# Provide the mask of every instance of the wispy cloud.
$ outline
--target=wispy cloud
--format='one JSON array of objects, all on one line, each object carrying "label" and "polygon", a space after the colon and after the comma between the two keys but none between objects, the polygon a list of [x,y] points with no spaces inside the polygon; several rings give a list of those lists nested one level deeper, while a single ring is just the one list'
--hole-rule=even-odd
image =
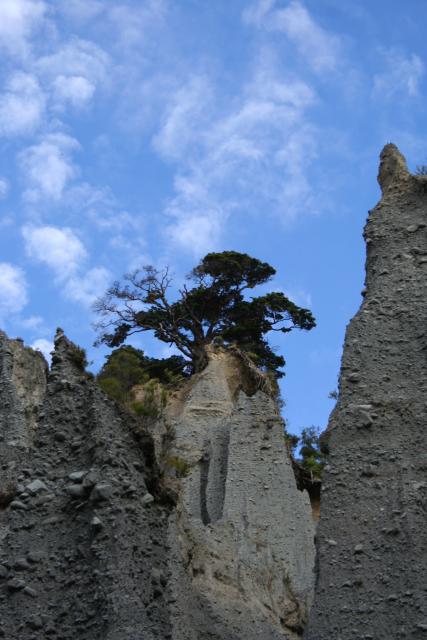
[{"label": "wispy cloud", "polygon": [[379,97],[389,99],[399,94],[412,98],[419,95],[420,85],[425,72],[425,66],[420,57],[415,54],[411,54],[405,55],[403,52],[393,49],[382,51],[382,56],[384,63],[384,70],[374,76],[374,93],[377,98]]},{"label": "wispy cloud", "polygon": [[104,293],[111,279],[111,276],[108,270],[102,267],[96,267],[89,270],[85,273],[75,275],[68,280],[66,284],[65,293],[66,297],[87,307],[91,305],[97,297]]},{"label": "wispy cloud", "polygon": [[23,318],[19,320],[19,325],[26,329],[33,330],[41,330],[44,326],[44,321],[42,317],[36,315],[32,315],[27,318]]},{"label": "wispy cloud", "polygon": [[15,72],[8,80],[4,92],[0,94],[0,135],[7,136],[23,135],[33,133],[41,123],[46,103],[45,96],[36,77],[27,73],[21,72]]},{"label": "wispy cloud", "polygon": [[27,255],[31,258],[48,267],[53,271],[56,281],[67,298],[88,306],[106,289],[110,276],[108,270],[102,267],[97,267],[86,270],[86,264],[88,257],[88,253],[82,242],[70,228],[61,228],[50,226],[33,227],[27,226],[22,229]]},{"label": "wispy cloud", "polygon": [[[204,135],[202,130],[208,125],[209,117],[208,105],[212,100],[213,89],[208,79],[203,76],[193,76],[187,84],[180,88],[174,93],[164,114],[159,132],[153,137],[153,146],[159,153],[167,158],[178,159],[183,157],[187,154],[189,146],[193,146],[196,142],[200,143]],[[198,138],[195,138],[194,123],[197,122]]]},{"label": "wispy cloud", "polygon": [[324,29],[316,22],[302,2],[292,0],[285,8],[279,8],[277,0],[258,0],[244,12],[243,16],[245,21],[265,30],[282,32],[296,47],[298,52],[315,72],[322,73],[333,70],[338,66],[340,55],[340,42],[338,37]]},{"label": "wispy cloud", "polygon": [[33,34],[42,24],[47,11],[47,3],[41,0],[1,0],[0,5],[0,47],[10,55],[22,57],[26,57],[29,53],[30,49],[30,38]]},{"label": "wispy cloud", "polygon": [[81,107],[89,103],[97,88],[109,85],[113,65],[109,55],[103,49],[91,42],[77,38],[74,38],[53,53],[39,58],[34,64],[35,72],[50,86],[50,95],[54,105],[61,107],[71,106],[76,107]]},{"label": "wispy cloud", "polygon": [[0,319],[4,320],[8,315],[18,313],[25,307],[28,301],[28,287],[26,277],[24,272],[21,268],[9,263],[2,262],[0,265]]},{"label": "wispy cloud", "polygon": [[249,212],[259,205],[260,199],[269,203],[270,212],[286,222],[292,219],[307,205],[311,190],[306,178],[307,168],[314,158],[316,151],[316,132],[307,117],[307,111],[316,101],[315,93],[306,83],[291,76],[283,76],[277,72],[274,56],[265,53],[256,69],[253,78],[242,90],[239,96],[220,108],[211,98],[215,90],[205,79],[193,78],[171,98],[161,129],[153,141],[157,151],[179,163],[175,179],[175,194],[164,211],[169,220],[165,234],[177,245],[190,249],[196,254],[216,246],[230,216]]},{"label": "wispy cloud", "polygon": [[59,280],[63,280],[71,276],[79,269],[81,264],[87,257],[87,253],[82,243],[72,230],[68,228],[59,228],[51,226],[47,226],[35,227],[27,226],[23,228],[23,233],[27,254],[32,258],[46,265],[52,269]]},{"label": "wispy cloud", "polygon": [[169,4],[169,0],[144,0],[138,4],[114,3],[108,10],[108,19],[113,26],[116,32],[116,45],[122,52],[135,54],[145,43],[148,36],[153,29],[163,24],[167,16]]},{"label": "wispy cloud", "polygon": [[72,153],[80,148],[79,142],[70,136],[60,133],[46,135],[40,142],[22,151],[19,155],[19,162],[26,181],[25,199],[33,202],[39,200],[43,197],[57,201],[62,197],[65,187],[78,173],[77,168],[71,158]]},{"label": "wispy cloud", "polygon": [[58,10],[74,21],[79,24],[84,23],[96,17],[106,9],[105,3],[98,0],[59,0],[58,5]]},{"label": "wispy cloud", "polygon": [[9,181],[5,178],[0,178],[0,199],[2,199],[6,197],[8,193],[9,189]]}]

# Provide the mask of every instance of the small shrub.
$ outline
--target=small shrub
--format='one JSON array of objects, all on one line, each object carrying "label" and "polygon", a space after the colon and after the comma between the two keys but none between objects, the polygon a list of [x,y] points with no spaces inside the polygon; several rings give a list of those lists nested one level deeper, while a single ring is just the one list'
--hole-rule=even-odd
[{"label": "small shrub", "polygon": [[120,403],[124,403],[127,398],[128,394],[124,391],[118,379],[105,377],[101,378],[98,377],[97,382],[101,388],[111,399],[115,400]]},{"label": "small shrub", "polygon": [[72,345],[70,353],[70,357],[71,361],[75,364],[80,371],[84,372],[87,366],[88,366],[88,362],[86,353],[85,349],[82,348],[76,345]]},{"label": "small shrub", "polygon": [[325,455],[321,452],[319,439],[320,433],[320,429],[313,426],[303,429],[300,440],[301,445],[300,452],[300,462],[304,469],[315,479],[321,479],[323,470],[326,464]]},{"label": "small shrub", "polygon": [[158,409],[153,404],[144,402],[135,401],[131,403],[131,407],[137,416],[152,417],[157,417],[158,413]]},{"label": "small shrub", "polygon": [[190,471],[190,467],[189,463],[182,458],[175,456],[171,456],[166,459],[166,464],[170,467],[174,468],[176,472],[177,478],[183,478],[188,475]]}]

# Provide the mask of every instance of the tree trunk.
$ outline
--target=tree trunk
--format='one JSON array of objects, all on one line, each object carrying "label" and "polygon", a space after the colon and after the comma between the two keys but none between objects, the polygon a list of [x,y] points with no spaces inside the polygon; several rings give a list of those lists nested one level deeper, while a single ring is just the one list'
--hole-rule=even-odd
[{"label": "tree trunk", "polygon": [[192,361],[194,373],[198,373],[202,371],[206,367],[208,363],[208,358],[205,344],[199,344],[201,345],[194,346],[192,350],[193,358],[192,356]]}]

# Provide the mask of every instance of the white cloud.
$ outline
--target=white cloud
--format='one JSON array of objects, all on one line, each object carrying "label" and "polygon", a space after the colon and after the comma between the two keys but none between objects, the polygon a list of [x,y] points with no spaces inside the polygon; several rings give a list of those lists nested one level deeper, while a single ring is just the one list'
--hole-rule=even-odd
[{"label": "white cloud", "polygon": [[[268,55],[264,55],[251,81],[235,99],[230,102],[229,109],[219,113],[207,103],[193,109],[193,101],[197,103],[193,89],[195,84],[190,80],[188,93],[184,88],[173,96],[161,129],[154,142],[158,151],[180,161],[175,179],[175,195],[164,210],[169,220],[165,233],[173,243],[191,250],[198,255],[207,249],[217,246],[230,215],[249,214],[267,203],[269,211],[287,222],[313,205],[311,189],[307,176],[308,168],[316,155],[316,131],[306,117],[306,111],[317,101],[314,92],[306,83],[291,77],[282,79],[277,72],[275,60]],[[177,105],[180,96],[183,100],[183,106],[180,110]]]},{"label": "white cloud", "polygon": [[121,4],[117,4],[110,7],[108,11],[109,20],[119,34],[115,39],[117,47],[123,52],[125,51],[134,53],[138,48],[145,45],[147,36],[156,27],[163,24],[167,14],[168,4],[167,0],[146,0],[138,4],[140,6]]},{"label": "white cloud", "polygon": [[9,189],[9,184],[8,180],[4,178],[0,178],[0,199],[2,199],[6,197],[8,193]]},{"label": "white cloud", "polygon": [[340,45],[338,37],[329,33],[316,23],[304,5],[298,0],[293,0],[284,8],[276,8],[277,0],[259,0],[244,12],[243,16],[245,21],[270,31],[278,31],[284,33],[288,39],[294,44],[300,54],[315,71],[321,73],[335,69],[339,61]]},{"label": "white cloud", "polygon": [[6,91],[0,94],[0,135],[7,136],[11,136],[32,133],[40,123],[42,118],[45,107],[45,97],[41,89],[37,79],[33,76],[22,72],[17,72],[9,78],[6,87]]},{"label": "white cloud", "polygon": [[153,140],[154,147],[163,157],[178,158],[186,154],[187,145],[195,142],[193,124],[196,119],[198,123],[199,136],[201,136],[203,114],[208,115],[207,105],[212,96],[212,89],[207,79],[203,77],[193,77],[185,87],[180,87],[173,97],[168,107],[160,130]]},{"label": "white cloud", "polygon": [[51,226],[32,227],[28,226],[22,229],[26,251],[29,256],[46,265],[53,270],[57,279],[62,281],[72,276],[76,273],[88,255],[82,243],[70,228],[59,228]]},{"label": "white cloud", "polygon": [[28,301],[26,277],[22,269],[11,264],[2,262],[0,265],[0,318],[6,317],[10,314],[19,313],[26,305]]},{"label": "white cloud", "polygon": [[72,105],[73,107],[80,108],[87,104],[92,98],[95,92],[95,85],[84,77],[80,76],[66,76],[60,75],[55,80],[53,84],[54,99],[59,104],[65,105],[67,103]]},{"label": "white cloud", "polygon": [[110,278],[109,271],[102,267],[95,267],[85,272],[85,264],[88,258],[88,254],[83,244],[73,231],[68,228],[59,228],[50,226],[34,227],[27,226],[22,229],[26,251],[28,256],[47,266],[53,271],[56,282],[61,288],[63,295],[72,300],[88,306],[106,289]]},{"label": "white cloud", "polygon": [[245,10],[243,14],[244,21],[251,24],[255,24],[257,26],[262,26],[264,21],[273,9],[276,3],[276,0],[258,0]]},{"label": "white cloud", "polygon": [[54,349],[54,345],[53,342],[43,338],[36,339],[30,346],[33,349],[41,352],[49,364],[51,361],[51,353]]},{"label": "white cloud", "polygon": [[29,52],[29,39],[34,31],[42,24],[47,10],[47,6],[45,2],[41,0],[0,0],[0,47],[4,49],[8,54],[20,56],[26,56]]},{"label": "white cloud", "polygon": [[91,269],[84,274],[79,276],[73,276],[67,281],[65,289],[65,295],[70,299],[88,307],[92,305],[96,298],[105,292],[111,279],[111,275],[107,269],[100,267],[96,267]]},{"label": "white cloud", "polygon": [[113,66],[110,56],[101,48],[92,42],[76,38],[74,38],[51,54],[40,57],[34,64],[34,68],[37,73],[50,88],[50,96],[55,107],[62,109],[67,106],[78,108],[88,105],[99,87],[109,87]]},{"label": "white cloud", "polygon": [[30,316],[30,317],[22,319],[19,321],[19,325],[26,329],[33,330],[39,330],[43,327],[44,323],[43,317],[39,316]]},{"label": "white cloud", "polygon": [[[176,245],[183,249],[189,249],[197,256],[201,255],[215,248],[221,235],[221,223],[223,216],[222,210],[206,211],[206,208],[200,208],[199,212],[196,211],[193,215],[190,212],[183,216],[178,214],[175,221],[168,226],[167,233],[170,240]],[[168,213],[173,216],[173,210],[169,208]],[[175,207],[177,203],[175,200]]]},{"label": "white cloud", "polygon": [[422,60],[415,54],[407,56],[400,52],[395,50],[383,51],[383,56],[386,68],[382,73],[374,75],[374,92],[376,97],[391,98],[397,94],[405,94],[410,97],[416,97],[419,93],[419,86],[425,71],[425,66]]},{"label": "white cloud", "polygon": [[62,196],[65,188],[70,180],[76,176],[77,170],[70,157],[71,153],[80,147],[79,143],[73,137],[60,133],[46,135],[41,142],[26,149],[20,153],[19,158],[21,167],[28,182],[28,187],[24,195],[27,200],[35,201],[44,196],[53,200],[59,200]]},{"label": "white cloud", "polygon": [[52,54],[40,57],[35,64],[35,67],[40,74],[46,78],[52,80],[60,76],[83,77],[94,83],[106,82],[111,71],[111,63],[110,56],[101,48],[92,42],[77,38],[73,38],[56,52]]}]

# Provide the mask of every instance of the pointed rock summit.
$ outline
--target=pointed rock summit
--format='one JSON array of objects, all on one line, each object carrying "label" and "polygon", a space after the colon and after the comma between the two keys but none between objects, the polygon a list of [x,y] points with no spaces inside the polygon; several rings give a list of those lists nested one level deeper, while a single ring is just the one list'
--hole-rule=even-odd
[{"label": "pointed rock summit", "polygon": [[383,198],[370,213],[365,230],[367,246],[366,279],[363,304],[347,328],[340,374],[338,402],[331,416],[323,444],[329,453],[329,462],[324,475],[320,520],[317,535],[317,579],[314,603],[304,638],[308,640],[380,640],[426,637],[427,627],[426,591],[427,559],[427,474],[426,432],[427,412],[427,346],[426,323],[427,277],[427,204],[426,177],[409,175],[405,160],[395,145],[388,144],[381,153],[379,179],[383,192]]},{"label": "pointed rock summit", "polygon": [[378,181],[384,194],[390,186],[407,182],[411,179],[411,175],[408,170],[406,160],[397,147],[397,146],[392,143],[388,143],[384,147],[380,155],[380,162],[378,176]]}]

